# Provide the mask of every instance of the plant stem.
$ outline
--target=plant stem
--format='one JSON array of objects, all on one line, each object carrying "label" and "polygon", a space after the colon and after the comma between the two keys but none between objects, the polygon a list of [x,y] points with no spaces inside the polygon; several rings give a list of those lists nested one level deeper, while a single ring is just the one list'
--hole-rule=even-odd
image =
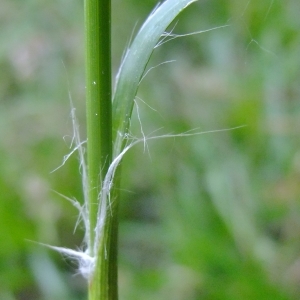
[{"label": "plant stem", "polygon": [[111,212],[105,223],[98,253],[94,253],[95,233],[99,203],[99,194],[101,190],[101,183],[105,176],[112,159],[112,136],[111,95],[111,40],[110,17],[111,5],[110,0],[85,0],[84,11],[85,18],[86,58],[86,98],[87,120],[87,137],[88,189],[89,223],[90,221],[88,248],[91,256],[97,257],[95,271],[89,282],[89,300],[98,300],[117,299],[117,265],[116,261],[117,237],[117,208],[114,204]]}]

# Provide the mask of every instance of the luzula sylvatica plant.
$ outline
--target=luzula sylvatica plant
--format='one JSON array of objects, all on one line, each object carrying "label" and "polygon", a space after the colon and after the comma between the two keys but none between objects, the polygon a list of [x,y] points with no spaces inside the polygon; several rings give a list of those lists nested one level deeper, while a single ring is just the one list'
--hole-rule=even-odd
[{"label": "luzula sylvatica plant", "polygon": [[[167,0],[155,8],[140,29],[129,48],[125,52],[116,80],[113,92],[111,86],[111,77],[110,18],[111,0],[85,0],[84,8],[85,12],[86,82],[87,132],[87,146],[80,139],[74,113],[73,118],[74,134],[80,158],[84,200],[84,204],[72,201],[73,205],[78,208],[85,229],[84,250],[80,251],[56,247],[52,248],[78,261],[80,273],[85,276],[88,282],[89,300],[112,299],[118,299],[117,278],[117,241],[118,219],[117,214],[119,200],[118,189],[120,178],[120,171],[118,167],[125,153],[134,145],[145,139],[129,139],[129,130],[131,114],[139,84],[145,73],[146,66],[154,49],[166,41],[179,36],[165,33],[167,27],[181,11],[196,0]],[[85,156],[83,147],[87,147],[87,163],[85,163]]]}]

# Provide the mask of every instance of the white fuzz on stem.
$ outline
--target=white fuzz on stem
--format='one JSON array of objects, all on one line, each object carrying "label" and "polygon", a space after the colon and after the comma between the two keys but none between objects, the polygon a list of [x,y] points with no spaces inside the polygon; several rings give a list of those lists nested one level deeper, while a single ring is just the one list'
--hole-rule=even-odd
[{"label": "white fuzz on stem", "polygon": [[[105,223],[107,214],[110,213],[111,198],[110,194],[113,184],[114,177],[116,170],[124,156],[133,146],[146,141],[169,138],[184,137],[188,137],[211,133],[225,132],[226,131],[237,129],[244,127],[245,125],[227,129],[214,130],[201,132],[191,132],[198,129],[194,129],[183,133],[175,134],[168,134],[157,136],[152,136],[133,139],[112,162],[102,183],[102,188],[99,197],[99,207],[96,227],[95,229],[96,235],[92,253],[98,253]],[[91,251],[87,247],[85,251],[79,250],[74,250],[62,247],[58,247],[44,244],[41,244],[62,254],[72,260],[77,261],[79,272],[87,279],[93,274],[95,265],[96,257],[90,255]],[[71,199],[60,194],[63,197],[73,204],[78,210],[83,222],[85,230],[85,245],[89,245],[89,226],[87,204],[80,205],[78,201]],[[82,167],[86,165],[82,162],[84,150],[82,148],[82,143],[77,138],[75,143],[79,143],[76,148],[78,149]],[[78,127],[76,123],[75,115],[73,115],[73,119],[75,127],[74,131],[79,139]],[[87,187],[83,186],[84,190]]]}]

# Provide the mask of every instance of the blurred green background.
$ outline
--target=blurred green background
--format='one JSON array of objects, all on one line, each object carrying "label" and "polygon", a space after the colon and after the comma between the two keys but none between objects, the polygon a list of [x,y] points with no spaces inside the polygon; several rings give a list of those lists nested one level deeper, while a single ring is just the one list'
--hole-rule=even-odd
[{"label": "blurred green background", "polygon": [[[170,59],[177,61],[154,68],[142,82],[136,101],[144,134],[182,133],[195,128],[197,132],[247,125],[240,129],[191,137],[152,141],[134,148],[126,156],[123,167],[122,201],[120,209],[120,244],[119,265],[120,299],[224,300],[255,299],[300,299],[300,293],[300,101],[300,2],[296,0],[202,0],[189,7],[171,27],[179,34],[208,29],[224,25],[228,27],[194,36],[177,39],[155,49],[149,68]],[[83,140],[85,135],[83,1],[2,0],[0,12],[0,285],[0,298],[4,300],[48,299],[85,300],[85,282],[78,274],[74,263],[31,241],[75,248],[81,247],[83,234],[81,226],[74,231],[77,215],[76,210],[53,191],[82,200],[78,159],[75,154],[61,169],[51,173],[70,151],[72,128],[70,116],[69,91],[75,104]],[[115,77],[124,50],[130,39],[156,4],[157,0],[112,0],[113,72]],[[141,126],[135,109],[132,121],[132,135],[141,136]]]}]

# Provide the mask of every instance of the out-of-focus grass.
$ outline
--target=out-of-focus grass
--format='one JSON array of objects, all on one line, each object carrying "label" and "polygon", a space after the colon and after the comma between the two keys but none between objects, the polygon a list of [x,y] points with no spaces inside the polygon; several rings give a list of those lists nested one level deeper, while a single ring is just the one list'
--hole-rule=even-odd
[{"label": "out-of-focus grass", "polygon": [[[177,133],[196,128],[203,131],[245,125],[246,127],[226,132],[192,137],[148,142],[148,148],[137,146],[127,155],[123,167],[123,199],[120,211],[120,299],[298,299],[300,275],[299,258],[300,213],[299,206],[299,111],[299,50],[300,45],[298,1],[226,1],[215,0],[196,3],[180,16],[174,32],[185,33],[227,24],[228,27],[193,37],[187,37],[169,42],[158,48],[152,57],[151,66],[167,60],[177,60],[152,70],[142,82],[139,97],[154,109],[137,100],[144,133]],[[26,239],[63,246],[80,246],[81,236],[80,228],[72,235],[77,212],[67,203],[50,190],[52,189],[71,197],[81,198],[77,158],[73,157],[59,170],[50,174],[61,162],[64,155],[68,153],[72,135],[68,91],[73,95],[82,131],[84,136],[84,104],[83,27],[82,4],[78,1],[31,1],[21,2],[14,0],[1,3],[0,84],[0,169],[1,200],[0,205],[0,299],[84,299],[84,282],[77,276],[73,276],[76,266]],[[113,3],[113,26],[114,68],[116,72],[120,57],[136,21],[140,23],[157,1],[115,1]],[[139,120],[133,117],[133,134],[141,136]]]}]

